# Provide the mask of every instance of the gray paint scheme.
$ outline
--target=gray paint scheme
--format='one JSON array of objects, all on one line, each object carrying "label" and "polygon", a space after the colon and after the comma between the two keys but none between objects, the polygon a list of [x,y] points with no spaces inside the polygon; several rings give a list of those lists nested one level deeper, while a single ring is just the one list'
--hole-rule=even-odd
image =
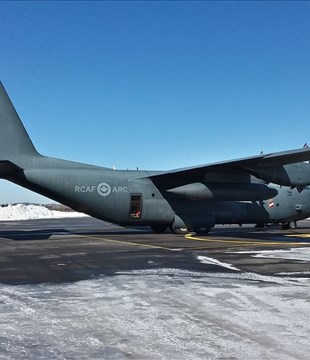
[{"label": "gray paint scheme", "polygon": [[2,84],[0,85],[0,177],[24,187],[97,218],[125,226],[136,225],[150,225],[155,232],[163,232],[169,225],[176,234],[192,228],[198,233],[205,233],[216,224],[233,223],[286,223],[299,220],[310,216],[310,164],[302,161],[310,160],[310,149],[306,148],[270,154],[263,154],[246,158],[163,172],[155,171],[142,171],[116,170],[43,156],[36,151]]}]

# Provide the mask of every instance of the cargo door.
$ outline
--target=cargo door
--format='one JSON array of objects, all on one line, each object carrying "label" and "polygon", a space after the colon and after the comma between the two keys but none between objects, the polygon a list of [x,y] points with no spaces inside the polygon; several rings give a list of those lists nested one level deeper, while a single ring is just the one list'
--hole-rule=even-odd
[{"label": "cargo door", "polygon": [[140,219],[142,215],[142,194],[130,194],[130,207],[129,218],[132,219]]}]

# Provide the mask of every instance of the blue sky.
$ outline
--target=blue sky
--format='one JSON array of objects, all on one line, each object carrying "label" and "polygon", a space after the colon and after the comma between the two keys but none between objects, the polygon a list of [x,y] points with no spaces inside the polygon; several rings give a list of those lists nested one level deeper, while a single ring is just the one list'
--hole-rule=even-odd
[{"label": "blue sky", "polygon": [[[38,151],[45,155],[121,169],[142,169],[163,170],[253,155],[261,151],[270,152],[298,148],[309,140],[310,116],[310,2],[73,2],[0,2],[1,78]],[[0,203],[24,201],[48,202],[39,196],[0,180]]]}]

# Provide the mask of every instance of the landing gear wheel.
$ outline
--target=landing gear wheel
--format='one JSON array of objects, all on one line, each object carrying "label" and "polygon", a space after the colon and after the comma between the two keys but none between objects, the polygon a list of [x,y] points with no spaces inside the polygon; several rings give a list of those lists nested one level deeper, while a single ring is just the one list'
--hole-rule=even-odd
[{"label": "landing gear wheel", "polygon": [[157,225],[152,225],[151,227],[152,231],[156,234],[160,234],[165,232],[168,226],[164,224],[155,224]]},{"label": "landing gear wheel", "polygon": [[209,232],[210,231],[210,227],[194,227],[194,230],[197,235],[207,235]]},{"label": "landing gear wheel", "polygon": [[282,224],[282,228],[285,230],[294,229],[296,229],[297,225],[297,222],[295,221],[292,221]]},{"label": "landing gear wheel", "polygon": [[172,225],[171,228],[172,232],[175,234],[181,235],[184,234],[184,235],[189,233],[189,229],[185,226],[183,227],[177,228]]}]

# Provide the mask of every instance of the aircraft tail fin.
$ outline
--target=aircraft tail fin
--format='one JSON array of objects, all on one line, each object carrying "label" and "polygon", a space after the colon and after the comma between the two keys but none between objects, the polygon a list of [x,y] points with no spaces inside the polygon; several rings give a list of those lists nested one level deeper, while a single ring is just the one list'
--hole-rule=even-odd
[{"label": "aircraft tail fin", "polygon": [[1,82],[0,83],[0,161],[4,166],[4,162],[9,162],[17,166],[22,166],[23,158],[31,156],[40,156],[36,150],[15,109],[6,91]]}]

